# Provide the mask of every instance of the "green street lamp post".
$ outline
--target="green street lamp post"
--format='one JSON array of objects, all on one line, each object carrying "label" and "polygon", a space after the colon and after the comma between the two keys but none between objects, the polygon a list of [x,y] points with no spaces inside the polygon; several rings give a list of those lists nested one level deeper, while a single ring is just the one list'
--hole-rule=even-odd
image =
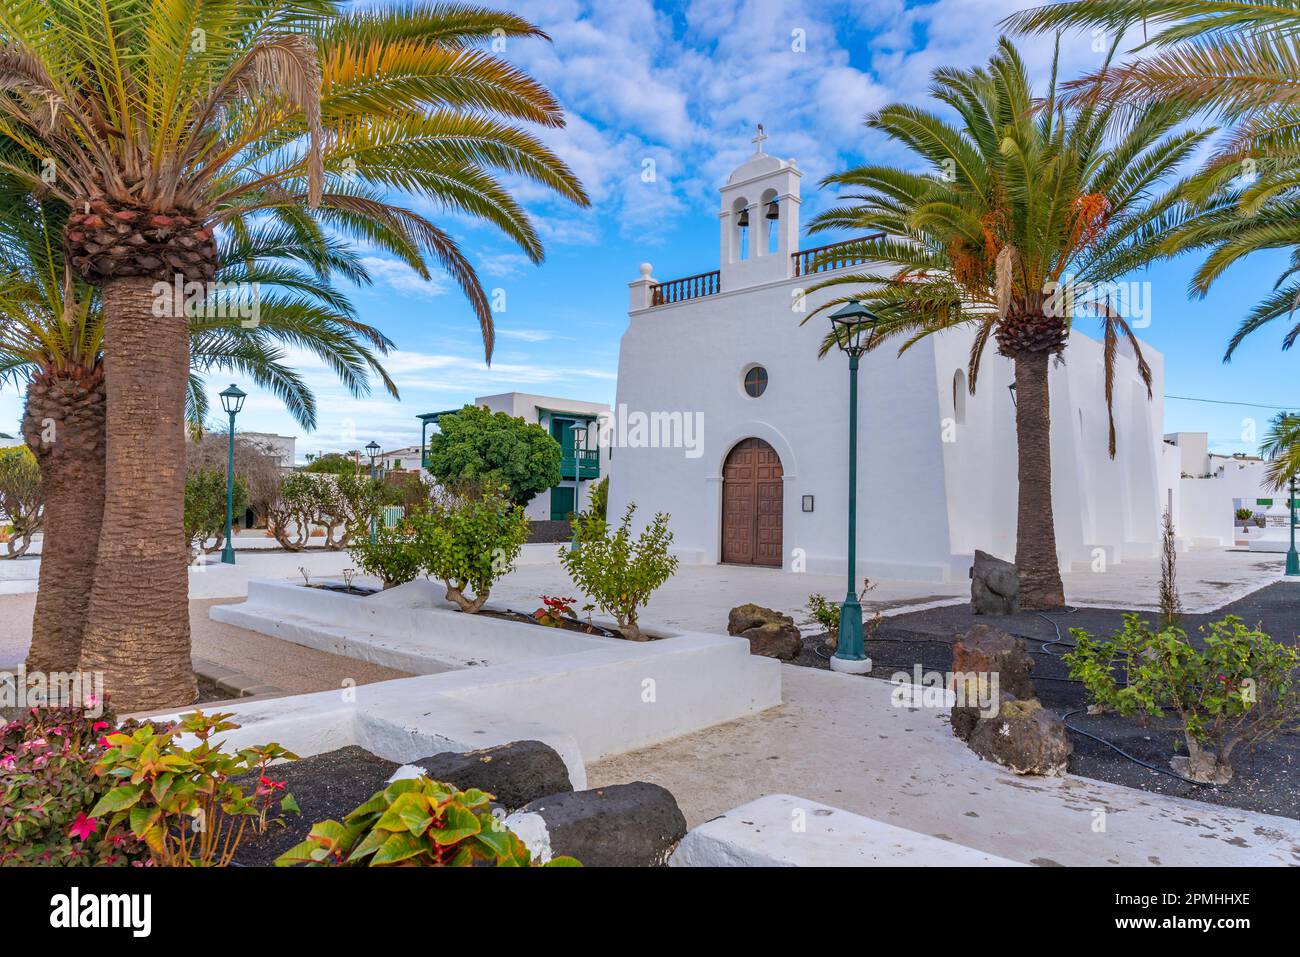
[{"label": "green street lamp post", "polygon": [[1286,576],[1300,576],[1300,556],[1297,552],[1296,543],[1296,523],[1297,519],[1296,510],[1297,478],[1293,475],[1289,481],[1290,538],[1290,545],[1286,561]]},{"label": "green street lamp post", "polygon": [[841,608],[836,652],[829,662],[832,670],[854,674],[865,674],[871,672],[872,664],[865,652],[861,607],[856,593],[857,415],[859,362],[866,349],[867,332],[879,319],[858,301],[851,301],[831,315],[832,328],[839,348],[849,356],[850,383],[849,388],[849,431],[847,593]]},{"label": "green street lamp post", "polygon": [[233,383],[228,388],[220,393],[222,405],[229,417],[228,440],[227,498],[225,533],[225,542],[222,552],[221,562],[227,564],[236,564],[236,559],[233,544],[233,497],[235,430],[235,418],[243,406],[246,394]]},{"label": "green street lamp post", "polygon": [[[382,450],[378,443],[372,440],[365,448],[370,460],[370,479],[372,483],[376,481],[376,460]],[[370,521],[370,543],[375,544],[377,540],[377,515],[372,513]]]}]

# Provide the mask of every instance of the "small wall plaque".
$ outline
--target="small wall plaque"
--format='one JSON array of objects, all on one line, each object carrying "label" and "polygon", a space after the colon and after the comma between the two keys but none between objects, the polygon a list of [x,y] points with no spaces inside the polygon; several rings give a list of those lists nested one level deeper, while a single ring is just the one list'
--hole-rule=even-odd
[{"label": "small wall plaque", "polygon": [[814,512],[814,495],[802,495],[802,511],[806,513]]}]

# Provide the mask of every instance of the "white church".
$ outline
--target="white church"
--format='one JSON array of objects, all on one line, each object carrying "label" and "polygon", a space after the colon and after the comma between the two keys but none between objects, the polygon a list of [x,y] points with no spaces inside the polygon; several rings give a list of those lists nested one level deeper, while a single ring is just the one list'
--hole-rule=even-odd
[{"label": "white church", "polygon": [[[823,313],[801,326],[804,316],[830,297],[830,291],[804,297],[803,288],[837,270],[863,269],[859,262],[834,258],[835,247],[800,249],[801,173],[795,161],[765,154],[760,133],[758,149],[721,187],[718,268],[682,279],[659,280],[648,263],[630,287],[629,321],[621,344],[615,409],[601,442],[611,444],[609,514],[616,517],[632,501],[643,523],[656,511],[670,512],[677,553],[685,562],[750,564],[796,571],[845,572],[849,361],[839,351],[817,358],[829,321]],[[857,574],[877,579],[941,582],[965,578],[976,548],[1014,560],[1017,491],[1012,364],[988,348],[977,395],[968,394],[965,374],[972,334],[958,329],[928,338],[900,357],[889,344],[863,357],[859,377]],[[1101,343],[1075,330],[1063,358],[1050,372],[1054,509],[1060,566],[1156,556],[1161,513],[1174,502],[1179,475],[1162,437],[1163,356],[1143,345],[1152,370],[1154,398],[1149,399],[1127,344],[1121,347],[1114,393],[1118,455],[1108,458]]]}]

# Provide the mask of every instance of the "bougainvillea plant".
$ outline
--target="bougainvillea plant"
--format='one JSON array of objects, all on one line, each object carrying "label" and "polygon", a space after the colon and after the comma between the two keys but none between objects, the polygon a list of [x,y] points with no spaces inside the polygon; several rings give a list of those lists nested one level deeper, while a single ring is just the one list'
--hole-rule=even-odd
[{"label": "bougainvillea plant", "polygon": [[[297,803],[268,772],[269,765],[276,760],[295,760],[296,756],[274,743],[226,753],[223,742],[212,743],[212,736],[238,728],[230,713],[205,714],[199,710],[185,715],[177,725],[159,728],[145,723],[133,731],[111,734],[97,770],[115,784],[96,804],[90,815],[107,820],[114,827],[124,826],[147,845],[153,862],[160,866],[224,866],[230,863],[248,826],[259,832],[281,819],[270,812],[299,813]],[[249,795],[234,779],[246,774],[257,774],[258,784]],[[183,734],[195,737],[199,745],[188,750],[177,741]]]},{"label": "bougainvillea plant", "polygon": [[[90,718],[83,707],[31,708],[22,718],[0,726],[0,866],[122,866],[149,862],[148,848],[124,827],[94,816],[92,808],[116,782],[95,774],[95,764],[103,753],[107,735],[120,728],[111,712],[105,710]],[[136,725],[130,721],[119,729],[131,731]]]},{"label": "bougainvillea plant", "polygon": [[[527,847],[491,813],[492,795],[473,789],[461,792],[451,785],[437,782],[423,776],[395,781],[349,814],[343,822],[328,820],[314,825],[307,839],[284,853],[276,861],[277,866],[409,866],[452,867],[483,865],[510,867],[535,866]],[[578,862],[570,857],[556,857],[545,866],[578,866]]]}]

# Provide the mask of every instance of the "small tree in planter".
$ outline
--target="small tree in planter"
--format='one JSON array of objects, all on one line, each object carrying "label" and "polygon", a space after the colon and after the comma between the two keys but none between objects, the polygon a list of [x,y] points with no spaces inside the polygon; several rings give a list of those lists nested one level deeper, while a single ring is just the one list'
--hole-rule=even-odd
[{"label": "small tree in planter", "polygon": [[391,528],[381,526],[376,529],[376,541],[372,543],[368,537],[360,537],[349,546],[348,552],[361,570],[367,574],[379,578],[386,589],[412,581],[421,573],[422,559],[411,521],[406,520]]},{"label": "small tree in planter", "polygon": [[[528,535],[528,524],[523,507],[513,503],[502,489],[493,487],[476,496],[445,494],[434,500],[428,510],[411,519],[423,573],[444,582],[447,597],[466,613],[477,613],[488,599],[492,585],[510,571]],[[471,589],[475,595],[471,599],[466,593]]]},{"label": "small tree in planter", "polygon": [[1234,513],[1236,519],[1242,529],[1243,533],[1248,533],[1248,526],[1253,514],[1251,510],[1247,508],[1237,508]]},{"label": "small tree in planter", "polygon": [[560,559],[574,583],[606,613],[614,618],[625,638],[636,641],[647,640],[637,625],[638,612],[648,601],[653,592],[674,574],[679,560],[668,552],[673,537],[668,528],[669,516],[659,512],[634,542],[630,529],[636,506],[630,503],[617,530],[609,536],[606,521],[591,514],[575,516],[574,525],[577,549],[561,549]]},{"label": "small tree in planter", "polygon": [[25,445],[0,449],[0,511],[7,516],[9,529],[4,538],[6,551],[2,558],[18,558],[27,552],[34,535],[43,527],[44,513],[44,498],[40,468],[34,455]]},{"label": "small tree in planter", "polygon": [[1202,628],[1204,648],[1191,644],[1182,628],[1168,627],[1153,631],[1144,619],[1126,614],[1124,628],[1106,641],[1095,641],[1082,629],[1071,629],[1076,648],[1064,656],[1073,678],[1082,682],[1095,704],[1125,716],[1139,713],[1158,717],[1168,708],[1182,721],[1188,755],[1173,758],[1170,766],[1193,781],[1224,784],[1232,778],[1231,755],[1240,744],[1250,747],[1275,736],[1300,730],[1300,685],[1294,672],[1300,667],[1300,653],[1231,616]]}]

